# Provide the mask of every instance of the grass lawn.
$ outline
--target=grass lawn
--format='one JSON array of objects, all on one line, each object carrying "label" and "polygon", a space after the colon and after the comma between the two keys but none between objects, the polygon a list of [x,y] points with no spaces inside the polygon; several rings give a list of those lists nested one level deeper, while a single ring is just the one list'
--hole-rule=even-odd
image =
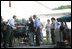
[{"label": "grass lawn", "polygon": [[[43,44],[40,45],[51,45],[51,42],[46,43],[46,38],[43,38]],[[14,39],[16,40],[12,43],[16,44],[20,43],[21,39],[19,42],[18,39]],[[35,40],[34,38],[34,42],[35,44]]]},{"label": "grass lawn", "polygon": [[43,45],[50,45],[52,43],[50,42],[46,43],[46,38],[43,38]]}]

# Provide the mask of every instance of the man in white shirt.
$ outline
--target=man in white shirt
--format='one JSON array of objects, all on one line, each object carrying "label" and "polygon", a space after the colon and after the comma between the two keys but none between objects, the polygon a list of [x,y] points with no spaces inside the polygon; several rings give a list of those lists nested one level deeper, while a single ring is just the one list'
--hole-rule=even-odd
[{"label": "man in white shirt", "polygon": [[7,25],[8,25],[14,29],[16,29],[15,24],[16,16],[14,15],[12,19],[9,20]]},{"label": "man in white shirt", "polygon": [[51,18],[52,23],[51,24],[51,32],[52,44],[56,44],[56,34],[55,36],[56,32],[55,34],[56,26],[55,18]]},{"label": "man in white shirt", "polygon": [[14,34],[14,30],[16,29],[15,23],[16,17],[15,14],[12,19],[9,20],[7,26],[8,24],[8,37],[9,43],[9,47],[12,47],[12,43]]}]

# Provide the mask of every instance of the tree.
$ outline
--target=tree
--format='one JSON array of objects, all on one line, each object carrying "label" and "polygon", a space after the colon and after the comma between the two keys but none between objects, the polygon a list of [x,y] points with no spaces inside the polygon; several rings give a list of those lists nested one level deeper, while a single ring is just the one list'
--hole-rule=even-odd
[{"label": "tree", "polygon": [[26,19],[23,18],[22,21],[22,23],[26,23]]},{"label": "tree", "polygon": [[71,5],[63,5],[57,8],[52,9],[54,10],[65,9],[71,9]]},{"label": "tree", "polygon": [[18,19],[16,19],[16,22],[20,22],[20,20]]}]

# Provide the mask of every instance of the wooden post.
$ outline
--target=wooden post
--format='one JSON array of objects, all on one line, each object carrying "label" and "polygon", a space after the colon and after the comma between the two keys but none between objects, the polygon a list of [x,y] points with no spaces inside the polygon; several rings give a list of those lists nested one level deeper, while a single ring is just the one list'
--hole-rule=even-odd
[{"label": "wooden post", "polygon": [[9,7],[11,7],[11,1],[9,1]]}]

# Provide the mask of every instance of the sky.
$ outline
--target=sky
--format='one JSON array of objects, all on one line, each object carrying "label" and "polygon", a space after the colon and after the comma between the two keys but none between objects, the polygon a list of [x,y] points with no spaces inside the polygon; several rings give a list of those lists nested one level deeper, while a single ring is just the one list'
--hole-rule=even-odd
[{"label": "sky", "polygon": [[48,11],[51,12],[52,10],[51,9],[58,7],[62,5],[71,5],[71,1],[37,1],[40,2],[42,4],[43,4],[49,8],[46,8],[43,6],[39,4],[35,1],[11,1],[11,7],[9,7],[9,1],[1,1],[1,16],[2,16],[4,20],[8,20],[8,19],[12,18],[13,15],[16,15],[18,18],[19,19],[25,18],[28,19],[28,17],[33,16],[31,15],[36,14],[47,13]]}]

